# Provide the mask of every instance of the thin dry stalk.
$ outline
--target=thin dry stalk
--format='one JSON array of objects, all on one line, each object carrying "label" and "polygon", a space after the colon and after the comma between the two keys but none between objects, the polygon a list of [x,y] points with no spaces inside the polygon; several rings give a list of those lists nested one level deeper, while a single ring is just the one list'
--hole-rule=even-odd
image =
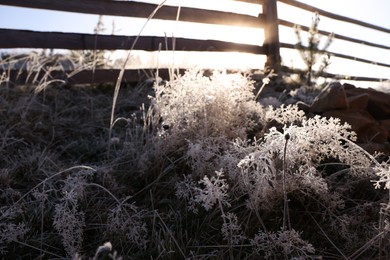
[{"label": "thin dry stalk", "polygon": [[283,221],[283,230],[287,230],[285,229],[291,230],[291,223],[289,215],[288,200],[286,188],[286,173],[287,169],[286,154],[288,141],[290,138],[290,136],[287,132],[285,135],[285,142],[283,158],[283,194],[284,198]]},{"label": "thin dry stalk", "polygon": [[270,79],[269,79],[272,75],[273,77],[273,74],[274,70],[271,70],[269,74],[263,79],[263,83],[256,95],[254,99],[256,101],[266,85],[269,84]]},{"label": "thin dry stalk", "polygon": [[[120,71],[118,78],[116,82],[113,99],[111,114],[110,120],[109,135],[109,141],[111,138],[115,112],[116,104],[119,93],[120,87],[122,80],[126,67],[127,64],[130,58],[132,50],[134,49],[135,45],[144,29],[148,23],[154,16],[160,8],[164,5],[167,0],[162,1],[149,16],[147,20],[141,29],[139,33],[135,39],[131,47]],[[108,147],[108,154],[110,154],[110,142],[108,142],[109,146]]]},{"label": "thin dry stalk", "polygon": [[351,258],[346,256],[334,243],[329,237],[326,233],[321,227],[314,217],[309,213],[310,216],[314,222],[326,238],[331,244],[340,254],[343,258],[343,259],[348,260],[346,259],[351,259]]},{"label": "thin dry stalk", "polygon": [[186,256],[181,248],[179,244],[173,235],[171,231],[165,223],[161,216],[160,215],[156,209],[154,212],[160,220],[162,224],[162,225],[178,249],[180,253],[183,257],[184,260],[186,257]]},{"label": "thin dry stalk", "polygon": [[[375,244],[378,239],[380,242],[381,237],[385,234],[382,232],[381,232],[375,236],[371,239],[356,251],[351,255],[344,259],[352,260],[359,259],[360,256],[368,249],[373,245]],[[383,259],[381,257],[381,254],[379,254],[379,259]]]},{"label": "thin dry stalk", "polygon": [[31,189],[22,196],[15,202],[13,203],[13,207],[14,206],[19,203],[26,198],[26,197],[40,186],[45,184],[48,180],[55,178],[55,177],[71,171],[75,169],[82,169],[89,170],[94,172],[97,171],[93,168],[88,166],[82,165],[78,166],[74,166],[61,171],[54,174],[46,178]]},{"label": "thin dry stalk", "polygon": [[[387,202],[389,203],[383,205],[379,213],[380,218],[379,219],[379,229],[380,233],[379,240],[379,259],[382,259],[382,253],[384,250],[384,241],[383,243],[384,237],[387,232],[385,228],[385,223],[386,217],[390,216],[389,215],[390,209],[390,202]],[[390,191],[389,192],[390,194]]]},{"label": "thin dry stalk", "polygon": [[159,84],[159,66],[160,56],[162,45],[161,41],[158,46],[158,50],[157,63],[157,71],[155,77],[155,83],[158,84]]},{"label": "thin dry stalk", "polygon": [[[175,64],[174,55],[176,48],[176,38],[173,34],[172,37],[172,60],[173,58],[172,64],[172,68],[169,69],[169,74],[170,80],[173,80],[175,75]],[[175,22],[177,23],[179,21],[181,10],[181,6],[178,6],[178,8]]]}]

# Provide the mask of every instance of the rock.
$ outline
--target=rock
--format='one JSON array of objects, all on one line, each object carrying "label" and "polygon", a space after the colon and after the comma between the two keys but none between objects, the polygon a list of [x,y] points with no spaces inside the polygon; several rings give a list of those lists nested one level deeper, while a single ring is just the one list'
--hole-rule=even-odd
[{"label": "rock", "polygon": [[390,131],[390,119],[385,119],[387,120],[381,120],[379,121],[381,124],[382,125]]},{"label": "rock", "polygon": [[299,101],[295,104],[298,106],[298,109],[303,111],[307,113],[310,111],[310,106],[307,104],[301,101]]},{"label": "rock", "polygon": [[325,87],[320,93],[314,100],[310,107],[310,112],[315,113],[320,113],[331,110],[348,109],[348,102],[346,94],[343,86],[338,82],[334,82]]},{"label": "rock", "polygon": [[386,119],[388,120],[380,120],[379,123],[386,129],[387,129],[389,137],[390,139],[390,119]]},{"label": "rock", "polygon": [[390,94],[374,90],[375,89],[366,89],[356,88],[350,87],[353,85],[347,84],[349,85],[344,84],[347,97],[355,97],[363,94],[367,94],[368,96],[367,110],[372,116],[378,120],[383,120],[390,119]]},{"label": "rock", "polygon": [[365,110],[357,110],[349,109],[347,110],[333,110],[324,112],[322,116],[328,117],[332,117],[339,118],[343,123],[345,122],[351,125],[352,130],[356,132],[358,137],[358,142],[369,142],[382,143],[386,142],[389,136],[389,131],[382,125],[369,113]]},{"label": "rock", "polygon": [[349,106],[349,109],[351,109],[360,110],[358,109],[365,110],[367,107],[368,102],[369,98],[369,95],[365,93],[355,96],[351,96],[347,98]]},{"label": "rock", "polygon": [[383,143],[388,141],[390,136],[390,94],[385,93],[371,89],[356,88],[354,85],[348,84],[341,85],[338,81],[328,85],[315,99],[309,108],[302,103],[297,106],[308,114],[319,114],[326,117],[333,117],[340,118],[342,122],[347,122],[352,126],[352,130],[356,132],[358,137],[358,142],[366,142]]},{"label": "rock", "polygon": [[383,154],[383,158],[380,159],[383,160],[387,160],[390,155],[390,143],[388,142],[382,144],[374,143],[358,143],[359,146],[371,154],[378,153],[379,153]]},{"label": "rock", "polygon": [[266,107],[271,106],[275,108],[276,107],[280,107],[282,104],[282,102],[278,99],[274,97],[270,97],[272,96],[269,97],[261,98],[259,102],[260,102],[260,105],[261,103],[263,107]]},{"label": "rock", "polygon": [[354,89],[356,89],[356,86],[353,85],[348,83],[344,83],[343,86],[345,90]]}]

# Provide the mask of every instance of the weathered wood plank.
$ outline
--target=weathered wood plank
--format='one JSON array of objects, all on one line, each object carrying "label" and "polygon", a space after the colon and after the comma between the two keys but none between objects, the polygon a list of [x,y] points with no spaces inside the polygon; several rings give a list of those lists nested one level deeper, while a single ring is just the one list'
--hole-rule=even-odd
[{"label": "weathered wood plank", "polygon": [[[57,80],[63,80],[67,84],[92,84],[111,83],[115,83],[118,78],[120,71],[119,69],[107,69],[85,70],[81,71],[76,74],[69,76],[66,72],[62,71],[51,71],[49,77],[45,71],[33,72],[26,71],[20,70],[10,70],[2,71],[0,68],[0,73],[5,73],[8,77],[10,82],[14,84],[35,84],[34,79],[38,80],[38,83],[44,76],[48,80],[56,79]],[[125,70],[122,82],[141,82],[149,78],[144,70]],[[159,72],[159,76],[164,79],[168,79],[169,74],[167,69],[160,69]],[[156,73],[156,70],[150,70],[150,74]]]},{"label": "weathered wood plank", "polygon": [[[110,83],[114,83],[117,81],[119,73],[120,73],[120,69],[98,69],[94,71],[88,70],[82,71],[70,77],[66,78],[66,81],[71,84],[93,84]],[[131,69],[133,70],[125,70],[123,75],[122,82],[142,82],[149,79],[150,75],[155,76],[157,71],[158,70],[154,69],[146,70],[148,73],[145,72],[145,70]],[[168,69],[159,69],[158,74],[160,78],[167,80],[169,79],[169,73]]]},{"label": "weathered wood plank", "polygon": [[[362,81],[381,82],[389,81],[390,79],[380,78],[367,77],[359,76],[344,75],[336,74],[325,72],[323,72],[321,76],[326,78],[330,78],[340,80],[345,80]],[[285,72],[295,74],[300,74],[305,72],[303,70],[295,69],[284,67],[283,70]]]},{"label": "weathered wood plank", "polygon": [[[89,14],[95,14],[119,16],[143,18],[147,18],[158,9],[158,5],[131,1],[113,1],[91,0],[69,0],[65,1],[61,0],[0,0],[0,4],[5,5],[32,8],[82,13]],[[234,13],[183,7],[180,10],[180,21],[200,23],[251,27],[260,28],[264,25],[262,16],[258,17]],[[178,7],[172,6],[163,6],[154,14],[153,19],[159,19],[176,21]],[[15,19],[22,19],[16,16]]]},{"label": "weathered wood plank", "polygon": [[[94,71],[88,70],[84,70],[72,76],[68,77],[66,73],[62,71],[52,71],[49,79],[57,79],[64,80],[65,83],[72,84],[92,84],[115,83],[120,72],[120,69],[97,69]],[[47,76],[44,71],[41,71],[37,77],[35,73],[31,73],[26,71],[14,70],[8,70],[4,71],[0,69],[0,74],[5,73],[9,76],[9,80],[14,84],[25,84],[32,83],[32,79],[37,78],[39,81],[43,76]],[[125,70],[122,82],[141,82],[151,78],[149,75],[156,75],[157,70],[153,69],[147,70],[140,70],[134,69],[132,70]],[[344,79],[360,81],[369,81],[378,82],[387,81],[390,79],[383,79],[368,77],[344,75],[333,74],[324,72],[322,76],[324,77],[336,79]],[[162,79],[169,80],[169,69],[159,69],[158,74]],[[283,71],[289,73],[296,73],[298,74],[304,72],[301,70],[288,68],[284,68]],[[186,70],[180,70],[181,75]]]},{"label": "weathered wood plank", "polygon": [[[390,50],[390,46],[374,43],[358,39],[345,36],[338,34],[334,34],[334,37],[337,39],[343,40],[360,44],[368,46]],[[279,19],[279,24],[284,26],[293,28],[295,25],[294,23],[287,21]],[[323,35],[328,35],[331,33],[323,30],[318,30],[319,33]],[[309,31],[309,27],[301,25],[299,25],[303,30],[308,31]]]},{"label": "weathered wood plank", "polygon": [[272,69],[276,72],[278,72],[280,68],[281,59],[280,54],[279,47],[280,49],[279,42],[280,44],[279,38],[278,21],[277,4],[275,0],[265,0],[263,6],[263,12],[265,15],[266,23],[264,27],[264,35],[265,33],[264,45],[267,50],[267,59],[266,66]]},{"label": "weathered wood plank", "polygon": [[262,5],[263,4],[265,0],[235,0],[233,1],[244,2],[249,3]]},{"label": "weathered wood plank", "polygon": [[329,18],[341,21],[350,23],[368,28],[380,31],[387,33],[390,33],[390,29],[375,25],[358,20],[343,16],[332,13],[312,6],[307,4],[302,3],[294,0],[277,0],[280,2],[311,12],[318,12],[320,16],[325,16]]},{"label": "weathered wood plank", "polygon": [[[369,64],[374,65],[385,67],[389,67],[390,69],[390,64],[379,62],[374,61],[366,59],[356,57],[339,53],[331,52],[325,52],[333,56],[351,60],[355,61]],[[295,49],[295,48],[294,44],[282,43],[280,43],[280,47],[283,48]]]},{"label": "weathered wood plank", "polygon": [[[106,69],[84,70],[81,71],[76,74],[58,70],[50,71],[50,75],[47,75],[47,72],[42,70],[38,72],[34,72],[19,70],[2,70],[0,67],[0,74],[4,74],[7,75],[9,82],[13,84],[37,84],[42,78],[46,78],[47,81],[55,79],[57,84],[62,80],[66,84],[93,84],[112,83],[116,83],[119,74],[121,70],[119,69]],[[170,80],[171,73],[170,69],[164,68],[157,69],[133,69],[125,70],[122,78],[122,82],[141,82],[152,79],[152,81],[157,74],[159,78],[166,80]],[[175,69],[175,73],[184,74],[186,70],[184,69]]]},{"label": "weathered wood plank", "polygon": [[[0,48],[37,48],[60,49],[95,49],[104,50],[129,49],[138,36],[95,35],[91,34],[67,33],[53,32],[40,32],[24,30],[20,30],[0,29],[0,38],[3,39],[0,43]],[[179,38],[148,36],[140,36],[134,46],[135,50],[155,51],[159,49],[159,44],[162,44],[164,50],[173,50],[172,42],[175,40],[175,50],[196,51],[209,51],[226,52],[233,51],[260,54],[266,54],[262,46],[243,44],[214,40],[202,40]],[[169,46],[164,46],[166,42]]]}]

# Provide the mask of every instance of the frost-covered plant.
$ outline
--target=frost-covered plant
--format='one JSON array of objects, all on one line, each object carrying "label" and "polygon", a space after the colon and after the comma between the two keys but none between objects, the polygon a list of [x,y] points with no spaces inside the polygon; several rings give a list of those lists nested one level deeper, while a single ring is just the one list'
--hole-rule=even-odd
[{"label": "frost-covered plant", "polygon": [[[13,242],[22,240],[29,230],[28,224],[22,222],[22,221],[18,220],[18,216],[20,216],[23,212],[23,208],[17,205],[11,208],[3,205],[0,209],[0,254],[7,254],[7,245]],[[3,191],[2,198],[3,200],[8,194],[6,193],[15,193],[9,189]]]},{"label": "frost-covered plant", "polygon": [[140,249],[145,249],[147,245],[147,228],[146,224],[143,220],[143,211],[141,211],[133,204],[125,202],[118,205],[112,209],[108,216],[107,233],[114,236],[114,238],[118,238],[118,234],[121,234],[128,242],[132,244],[136,247]]},{"label": "frost-covered plant", "polygon": [[[373,181],[376,189],[383,187],[388,190],[390,195],[390,160],[379,164],[378,161],[374,169],[374,173],[380,178]],[[390,198],[389,196],[387,203],[383,203],[380,210],[379,215],[380,215],[379,220],[379,230],[383,235],[380,236],[379,249],[383,251],[383,246],[384,235],[390,233]]]},{"label": "frost-covered plant", "polygon": [[175,187],[175,194],[178,199],[183,199],[186,201],[188,210],[192,212],[197,213],[198,211],[197,205],[197,201],[195,199],[197,193],[197,189],[196,182],[188,175],[184,175],[184,176],[183,180],[176,182]]},{"label": "frost-covered plant", "polygon": [[[176,196],[186,201],[189,209],[197,214],[199,204],[209,212],[215,206],[213,213],[220,211],[220,221],[222,221],[221,235],[230,246],[239,244],[250,238],[257,254],[273,257],[296,257],[304,259],[306,254],[315,252],[310,244],[300,238],[300,233],[293,229],[288,215],[288,228],[284,223],[281,231],[268,231],[259,212],[274,214],[277,207],[282,207],[282,201],[288,201],[286,194],[289,194],[288,199],[293,197],[296,204],[308,199],[323,209],[320,214],[329,227],[343,227],[343,240],[356,233],[348,229],[354,225],[348,225],[351,216],[345,214],[340,216],[341,210],[346,206],[342,197],[332,185],[334,184],[324,171],[325,165],[337,165],[338,169],[343,168],[342,172],[352,178],[373,177],[375,163],[375,159],[354,143],[356,136],[348,124],[343,124],[339,119],[316,116],[309,118],[296,106],[290,105],[274,109],[270,107],[262,110],[263,136],[250,140],[238,137],[232,141],[223,136],[196,136],[197,138],[189,140],[186,152],[186,160],[192,171],[176,184]],[[242,224],[233,209],[244,206],[260,221],[256,225],[263,230],[254,237],[247,232],[248,227],[241,229]],[[377,182],[387,184],[389,175],[382,165],[377,172],[380,178]],[[212,174],[213,169],[222,169]],[[283,222],[286,212],[284,211]]]},{"label": "frost-covered plant", "polygon": [[4,255],[5,255],[7,251],[6,249],[8,244],[12,242],[19,241],[21,241],[26,234],[29,230],[25,223],[19,223],[17,224],[9,222],[1,222],[0,225],[0,253]]},{"label": "frost-covered plant", "polygon": [[63,198],[60,199],[60,203],[56,204],[55,207],[53,221],[54,228],[58,231],[62,239],[62,243],[69,257],[73,257],[80,251],[83,239],[83,232],[85,225],[85,214],[79,208],[79,201],[83,196],[86,183],[87,174],[81,172],[80,175],[73,176],[69,176],[62,187]]},{"label": "frost-covered plant", "polygon": [[219,171],[215,171],[214,176],[209,177],[206,175],[198,182],[198,186],[189,176],[185,176],[184,180],[177,182],[176,187],[176,195],[178,198],[187,200],[189,204],[189,209],[195,212],[198,212],[195,208],[195,204],[201,205],[207,212],[211,209],[216,205],[221,208],[224,206],[230,206],[228,199],[228,193],[227,193],[229,186],[226,182],[222,169]]},{"label": "frost-covered plant", "polygon": [[313,254],[315,251],[314,247],[308,242],[302,239],[300,233],[292,229],[293,230],[282,230],[275,232],[266,232],[260,231],[254,238],[250,240],[251,244],[254,246],[255,250],[258,254],[264,254],[265,259],[273,259],[277,258],[284,259],[308,259],[310,254]]},{"label": "frost-covered plant", "polygon": [[324,160],[328,158],[334,158],[339,160],[346,165],[349,165],[354,172],[367,172],[367,168],[371,166],[372,162],[361,152],[361,149],[357,149],[356,145],[351,145],[350,141],[356,140],[356,135],[350,131],[350,125],[346,124],[341,124],[340,120],[336,118],[327,118],[317,116],[307,119],[302,119],[301,126],[297,125],[284,126],[283,133],[275,128],[271,128],[269,132],[265,137],[265,144],[268,148],[270,152],[279,152],[283,150],[284,146],[284,136],[287,132],[291,137],[286,158],[290,165],[299,164],[316,166]]},{"label": "frost-covered plant", "polygon": [[[41,141],[54,127],[57,133],[62,125],[49,109],[35,109],[34,113],[46,115],[39,120],[33,116],[24,136],[20,130],[20,117],[6,114],[5,118],[14,118],[15,124],[7,124],[3,127],[5,137],[1,148],[8,153],[1,159],[0,180],[0,249],[9,259],[19,254],[29,258],[68,258],[80,254],[75,258],[116,258],[114,254],[108,255],[111,248],[118,248],[123,258],[184,259],[227,259],[262,259],[266,256],[273,259],[302,259],[313,252],[306,239],[312,243],[323,257],[341,255],[345,258],[355,259],[364,254],[371,256],[380,251],[386,253],[388,243],[390,207],[381,203],[387,194],[376,191],[360,194],[361,184],[367,185],[370,178],[381,187],[389,187],[389,168],[387,163],[374,163],[372,158],[352,142],[354,136],[348,127],[336,120],[317,117],[308,118],[295,106],[272,108],[262,108],[245,86],[230,88],[230,83],[199,73],[184,76],[157,88],[160,92],[153,101],[156,109],[142,111],[129,119],[118,118],[111,140],[106,140],[106,119],[110,116],[102,114],[102,137],[91,132],[80,141],[78,132],[59,142],[58,138],[71,128],[64,129],[38,148],[26,149],[36,136],[30,137],[31,130],[46,126],[38,137]],[[101,113],[79,105],[63,110],[55,101],[54,108],[72,114],[64,123],[72,122],[74,114],[85,111],[88,117]],[[74,161],[94,164],[96,170],[83,166],[57,172]],[[106,147],[106,141],[112,142],[112,152],[108,158],[95,148]],[[283,204],[289,198],[290,225],[285,225]],[[84,129],[89,132],[95,120],[72,129]],[[217,72],[218,77],[239,79],[243,75],[230,75]],[[48,90],[35,96],[37,100],[45,94],[45,105],[50,96]],[[34,158],[25,164],[19,164],[23,158]],[[0,99],[7,102],[12,95],[8,94]],[[85,142],[97,138],[101,144]],[[246,134],[252,128],[258,131],[253,135]],[[359,197],[348,198],[355,191]],[[51,124],[46,118],[54,119],[55,125]],[[8,156],[13,150],[18,156]],[[53,148],[57,152],[48,157]],[[60,144],[53,146],[52,139]],[[341,249],[331,248],[332,243]],[[379,207],[380,221],[377,225]],[[26,113],[26,119],[32,116]]]},{"label": "frost-covered plant", "polygon": [[76,253],[80,251],[83,239],[83,229],[85,225],[85,214],[78,209],[78,205],[64,199],[61,203],[56,205],[55,209],[55,213],[53,221],[54,228],[57,230],[62,238],[62,242],[65,249],[69,257],[72,257],[76,255]]},{"label": "frost-covered plant", "polygon": [[390,166],[389,162],[383,162],[380,164],[378,164],[373,168],[375,173],[379,178],[378,180],[373,181],[375,186],[375,188],[381,188],[382,186],[386,189],[390,190]]},{"label": "frost-covered plant", "polygon": [[[332,118],[328,119],[317,116],[310,118],[302,118],[300,124],[285,125],[282,130],[272,127],[264,137],[264,141],[258,144],[256,150],[250,153],[243,158],[238,165],[241,170],[241,174],[242,182],[240,188],[244,191],[248,191],[250,204],[253,206],[258,203],[270,206],[270,202],[279,197],[281,192],[279,188],[281,186],[282,172],[282,164],[285,159],[288,171],[286,177],[289,191],[306,187],[319,194],[328,192],[327,184],[325,180],[317,170],[321,163],[328,159],[333,159],[349,168],[351,173],[355,174],[360,173],[370,174],[371,160],[355,145],[349,141],[355,139],[354,133],[350,132],[350,126],[346,124],[341,124],[339,119]],[[290,136],[289,143],[285,157],[283,152],[285,145],[285,137],[286,133]],[[275,119],[285,123],[288,118]],[[290,120],[294,120],[297,118],[291,115]]]},{"label": "frost-covered plant", "polygon": [[[304,44],[301,35],[301,31],[302,31],[300,26],[295,26],[295,33],[297,37],[298,42],[295,44],[295,48],[299,51],[302,58],[304,62],[307,67],[305,73],[307,74],[302,75],[305,80],[307,85],[312,85],[312,80],[314,76],[320,76],[326,69],[330,64],[330,55],[326,53],[327,50],[332,42],[334,37],[333,33],[329,34],[327,38],[325,43],[321,47],[321,39],[322,37],[318,29],[320,19],[318,13],[315,13],[315,16],[312,21],[308,34],[307,45]],[[314,72],[314,66],[318,63],[321,58],[321,62],[316,72]]]},{"label": "frost-covered plant", "polygon": [[280,174],[277,169],[273,160],[267,152],[260,149],[259,150],[251,153],[241,160],[238,164],[238,166],[241,170],[239,177],[240,180],[237,184],[238,189],[242,192],[249,195],[248,202],[248,207],[253,209],[257,208],[257,205],[262,204],[263,209],[272,207],[272,197],[280,197],[282,190],[280,189],[275,189],[274,182],[281,179],[281,175],[277,176],[277,174]]},{"label": "frost-covered plant", "polygon": [[[101,226],[106,228],[114,238],[123,238],[134,246],[134,250],[145,249],[146,242],[146,225],[141,219],[143,211],[138,210],[134,205],[127,203],[120,203],[113,193],[106,188],[92,181],[100,178],[96,175],[92,176],[95,169],[85,166],[76,166],[51,175],[44,179],[23,195],[17,194],[11,189],[3,196],[14,196],[12,204],[0,207],[0,253],[7,253],[7,250],[14,249],[16,245],[26,245],[41,250],[42,255],[49,255],[59,257],[65,252],[67,257],[77,259],[80,252],[85,251],[83,247],[84,242],[89,242],[88,233],[84,231],[90,228],[91,221],[95,223],[104,220]],[[116,207],[112,210],[106,205],[111,205],[113,199],[118,202]],[[109,234],[102,228],[96,231],[98,235]],[[103,237],[98,237],[97,241],[102,242]],[[72,172],[76,169],[80,171]],[[50,245],[49,249],[46,245]]]},{"label": "frost-covered plant", "polygon": [[275,109],[271,108],[273,107],[268,107],[265,112],[265,118],[264,118],[266,122],[275,121],[280,124],[283,125],[299,124],[306,116],[305,117],[305,112],[301,110],[299,110],[298,106],[294,105],[290,105],[286,106],[283,105]]},{"label": "frost-covered plant", "polygon": [[210,173],[214,173],[215,169],[220,169],[222,168],[227,169],[224,158],[224,152],[230,149],[231,144],[226,138],[217,136],[215,137],[205,137],[200,139],[192,140],[188,140],[188,145],[185,156],[187,164],[191,167],[193,176],[202,176]]},{"label": "frost-covered plant", "polygon": [[237,218],[236,214],[229,212],[227,214],[222,216],[224,222],[222,226],[221,231],[223,238],[227,241],[229,245],[237,245],[241,243],[246,238],[243,233],[241,226],[238,222],[238,218]]},{"label": "frost-covered plant", "polygon": [[206,211],[210,210],[214,205],[218,204],[222,208],[223,205],[230,206],[230,204],[228,201],[228,195],[227,193],[229,186],[226,182],[222,169],[220,171],[216,171],[214,176],[210,178],[206,175],[199,181],[200,187],[196,189],[197,193],[195,196],[195,200],[199,203],[204,207]]},{"label": "frost-covered plant", "polygon": [[163,121],[163,125],[174,138],[184,138],[194,139],[194,137],[223,136],[229,139],[239,137],[244,138],[247,131],[253,123],[253,116],[261,113],[261,107],[254,101],[253,84],[249,78],[241,74],[228,74],[224,72],[215,71],[210,77],[206,77],[201,70],[191,70],[164,85],[155,85],[156,96],[152,100],[156,111]]},{"label": "frost-covered plant", "polygon": [[298,110],[297,106],[291,106],[283,107],[271,111],[267,111],[267,119],[272,118],[280,124],[283,125],[282,129],[273,127],[269,131],[265,136],[264,146],[268,147],[269,151],[279,153],[279,157],[281,156],[280,152],[284,147],[284,135],[288,133],[290,136],[287,158],[290,166],[300,164],[313,166],[315,167],[325,159],[337,159],[346,165],[350,166],[353,173],[363,172],[368,173],[367,169],[373,164],[372,159],[364,153],[360,147],[353,143],[356,139],[356,133],[353,132],[350,125],[346,123],[341,123],[340,119],[336,118],[326,118],[317,115],[311,118],[307,118],[302,111]]}]

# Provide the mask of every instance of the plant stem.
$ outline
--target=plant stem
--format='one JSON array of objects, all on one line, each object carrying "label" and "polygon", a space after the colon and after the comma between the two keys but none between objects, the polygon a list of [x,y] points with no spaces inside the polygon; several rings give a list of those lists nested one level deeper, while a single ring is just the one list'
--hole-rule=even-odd
[{"label": "plant stem", "polygon": [[283,194],[284,198],[283,225],[283,230],[286,230],[286,225],[289,231],[290,229],[291,231],[291,224],[289,216],[288,201],[288,199],[286,189],[286,172],[287,168],[286,157],[286,153],[288,141],[290,139],[290,135],[288,133],[286,134],[285,135],[285,142],[283,158]]}]

